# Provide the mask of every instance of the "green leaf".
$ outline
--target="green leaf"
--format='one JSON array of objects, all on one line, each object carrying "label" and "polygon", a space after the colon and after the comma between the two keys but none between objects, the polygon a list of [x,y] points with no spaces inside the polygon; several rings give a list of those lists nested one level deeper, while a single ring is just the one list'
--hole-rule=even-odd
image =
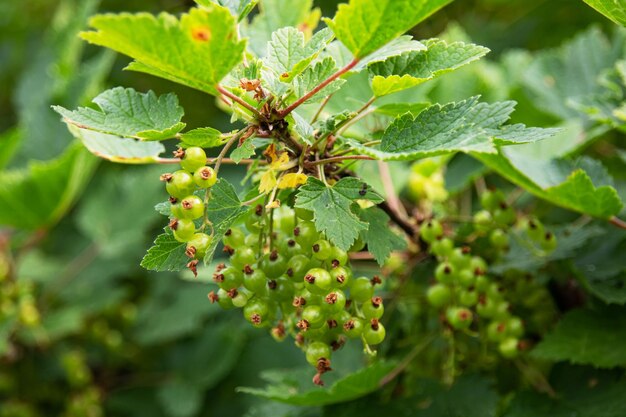
[{"label": "green leaf", "polygon": [[449,43],[436,39],[425,41],[426,50],[413,51],[389,58],[385,61],[369,64],[368,69],[372,78],[372,88],[376,96],[382,96],[413,87],[459,68],[480,58],[488,53],[489,49],[477,45],[460,42]]},{"label": "green leaf", "polygon": [[[294,90],[295,96],[293,101],[303,96],[329,77],[337,71],[337,68],[334,59],[330,57],[327,57],[322,60],[315,63],[315,65],[306,69],[302,74],[298,75],[294,81]],[[304,103],[311,103],[319,101],[339,90],[346,81],[340,78],[333,81],[306,101]]]},{"label": "green leaf", "polygon": [[212,3],[216,3],[220,5],[228,8],[231,12],[237,19],[237,21],[243,20],[254,8],[259,2],[259,0],[195,0],[199,5],[204,6],[208,6]]},{"label": "green leaf", "polygon": [[361,236],[367,245],[367,249],[375,258],[378,264],[382,266],[393,251],[402,250],[406,248],[407,243],[405,239],[389,227],[390,218],[384,211],[377,207],[373,207],[359,211],[359,218],[365,223],[369,224],[368,229],[361,231]]},{"label": "green leaf", "polygon": [[626,27],[626,2],[623,0],[582,0],[615,23]]},{"label": "green leaf", "polygon": [[554,330],[546,336],[532,351],[532,355],[538,358],[556,361],[568,361],[575,364],[588,364],[598,367],[607,368],[626,365],[626,350],[617,348],[626,344],[626,312],[624,308],[612,307],[597,311],[591,310],[575,310],[569,313],[559,322]]},{"label": "green leaf", "polygon": [[295,206],[313,211],[315,216],[314,220],[317,230],[324,233],[331,242],[342,249],[347,250],[359,236],[359,232],[368,228],[368,224],[360,220],[352,209],[352,205],[359,199],[380,203],[384,200],[365,183],[355,178],[343,178],[332,186],[327,186],[317,178],[309,177],[307,183],[300,187],[296,199]]},{"label": "green leaf", "polygon": [[203,128],[199,128],[180,134],[180,139],[184,147],[196,146],[206,148],[220,147],[226,142],[227,138],[222,136],[221,131],[208,127]]},{"label": "green leaf", "polygon": [[349,4],[340,4],[334,18],[325,20],[328,26],[332,29],[336,36],[353,54],[357,58],[363,58],[409,30],[432,14],[453,0],[351,0]]},{"label": "green leaf", "polygon": [[73,125],[68,125],[71,133],[82,142],[85,147],[92,153],[98,157],[118,163],[131,164],[145,164],[152,163],[158,160],[160,154],[165,151],[165,147],[159,142],[148,142],[106,134],[94,131],[79,128]]},{"label": "green leaf", "polygon": [[211,3],[200,9],[191,9],[188,14],[183,14],[180,20],[169,14],[165,13],[155,16],[146,13],[113,15],[109,14],[94,16],[89,23],[96,31],[82,32],[82,37],[91,43],[109,48],[135,59],[136,63],[128,68],[168,79],[213,95],[217,95],[216,85],[242,60],[246,42],[238,39],[235,19],[226,8]]},{"label": "green leaf", "polygon": [[172,138],[186,126],[180,121],[185,111],[178,105],[178,99],[173,93],[157,97],[153,90],[143,95],[130,88],[115,87],[102,93],[92,101],[100,107],[101,111],[82,107],[72,111],[66,109],[60,106],[53,106],[53,109],[63,116],[66,123],[72,124],[81,128],[124,137],[130,137],[143,140],[162,140]]},{"label": "green leaf", "polygon": [[590,173],[598,170],[598,164],[586,159],[582,159],[575,163],[563,160],[543,160],[527,156],[512,149],[504,148],[496,155],[478,154],[472,155],[510,181],[529,192],[558,206],[574,211],[596,217],[606,219],[618,214],[622,210],[623,204],[615,189],[608,185],[597,186],[594,182],[598,183],[605,180],[604,175],[592,177]]},{"label": "green leaf", "polygon": [[254,155],[255,151],[254,139],[255,138],[251,137],[246,139],[243,143],[233,150],[230,155],[234,162],[238,164],[242,160],[250,157]]},{"label": "green leaf", "polygon": [[456,152],[497,153],[497,145],[501,144],[530,142],[546,138],[556,133],[556,129],[528,129],[522,125],[500,126],[507,121],[515,103],[511,101],[489,104],[478,102],[478,97],[455,103],[450,103],[444,106],[437,104],[428,107],[416,116],[409,113],[396,118],[383,134],[380,146],[373,148],[364,147],[356,143],[352,143],[359,151],[382,160],[413,160],[431,156]]},{"label": "green leaf", "polygon": [[154,242],[154,246],[149,249],[141,262],[141,266],[146,269],[159,272],[166,271],[180,271],[185,269],[189,259],[185,254],[186,248],[186,244],[175,239],[169,227],[165,227],[165,232],[159,235]]},{"label": "green leaf", "polygon": [[242,206],[239,198],[233,186],[222,178],[211,189],[211,198],[207,205],[207,209],[208,219],[211,221],[213,229],[213,238],[204,258],[205,265],[210,264],[213,258],[215,250],[226,232],[247,210],[247,206]]},{"label": "green leaf", "polygon": [[393,103],[385,104],[381,106],[374,108],[376,113],[396,118],[397,117],[406,113],[410,113],[416,115],[429,106],[431,104],[423,102],[418,103]]},{"label": "green leaf", "polygon": [[24,169],[0,172],[0,225],[30,230],[50,227],[60,220],[71,207],[88,182],[97,164],[97,159],[92,157],[80,144],[74,143],[57,159],[44,162],[33,161]]},{"label": "green leaf", "polygon": [[237,391],[284,403],[302,406],[320,406],[347,401],[362,397],[378,389],[380,380],[392,370],[394,366],[392,363],[378,362],[338,380],[328,388],[322,389],[316,387],[311,389],[299,381],[293,380],[276,381],[277,385],[269,385],[264,389],[244,387],[238,387]]},{"label": "green leaf", "polygon": [[272,34],[272,38],[268,45],[267,55],[264,64],[274,72],[282,82],[289,83],[309,65],[333,38],[332,32],[327,28],[323,29],[318,32],[305,44],[305,38],[304,33],[293,27],[287,27],[278,30]]}]

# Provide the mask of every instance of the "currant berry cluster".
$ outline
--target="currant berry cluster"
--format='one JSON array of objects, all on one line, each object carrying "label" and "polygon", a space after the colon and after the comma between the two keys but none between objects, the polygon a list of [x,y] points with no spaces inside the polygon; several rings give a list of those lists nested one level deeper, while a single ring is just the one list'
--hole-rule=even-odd
[{"label": "currant berry cluster", "polygon": [[0,254],[0,326],[10,322],[16,318],[21,325],[31,328],[41,325],[41,315],[36,302],[35,292],[35,288],[32,282],[21,280],[14,280],[9,278],[9,265],[8,261],[3,254]]},{"label": "currant berry cluster", "polygon": [[486,328],[488,340],[498,344],[499,353],[506,358],[513,358],[519,354],[519,338],[525,333],[522,320],[510,312],[510,304],[506,299],[504,289],[492,278],[487,273],[488,265],[482,257],[471,255],[470,247],[455,247],[453,240],[445,237],[442,225],[435,219],[423,224],[420,231],[421,238],[430,245],[430,252],[439,260],[434,275],[437,282],[427,290],[427,299],[430,305],[444,312],[445,321],[455,330],[466,330],[473,326]]},{"label": "currant berry cluster", "polygon": [[200,221],[205,215],[205,201],[195,193],[201,190],[205,190],[213,186],[217,181],[217,176],[212,167],[206,165],[207,159],[205,151],[199,147],[175,150],[174,155],[180,159],[181,169],[173,173],[163,174],[160,179],[165,182],[166,190],[170,196],[172,218],[169,225],[176,240],[187,243],[186,254],[192,259],[187,266],[196,274],[196,267],[198,260],[203,258],[212,240],[212,236],[203,232],[206,222]]},{"label": "currant berry cluster", "polygon": [[[374,287],[381,282],[380,278],[354,277],[347,252],[335,246],[318,233],[312,221],[313,212],[283,207],[273,211],[271,218],[260,205],[251,210],[245,220],[245,229],[236,226],[228,230],[223,240],[225,252],[229,255],[229,265],[219,264],[213,277],[220,290],[209,292],[209,299],[225,309],[242,308],[245,319],[258,328],[268,328],[275,339],[282,342],[289,334],[305,353],[307,362],[317,369],[313,382],[323,386],[321,375],[330,370],[332,352],[342,347],[348,338],[361,338],[367,352],[372,352],[369,346],[381,343],[385,337],[385,329],[380,320],[384,311],[383,299],[374,295]],[[358,246],[350,249],[357,251],[363,248]]]}]

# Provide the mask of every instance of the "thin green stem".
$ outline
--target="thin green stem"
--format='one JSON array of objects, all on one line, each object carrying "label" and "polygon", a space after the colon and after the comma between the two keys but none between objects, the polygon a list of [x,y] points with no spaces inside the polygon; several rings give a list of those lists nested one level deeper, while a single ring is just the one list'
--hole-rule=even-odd
[{"label": "thin green stem", "polygon": [[254,107],[241,98],[235,95],[220,85],[215,86],[222,95],[227,97],[236,102],[254,114],[257,118],[262,119],[264,118],[258,110]]},{"label": "thin green stem", "polygon": [[330,100],[332,98],[333,94],[327,96],[321,104],[316,113],[312,119],[310,123],[311,125],[315,123],[317,121],[321,114],[323,110]]}]

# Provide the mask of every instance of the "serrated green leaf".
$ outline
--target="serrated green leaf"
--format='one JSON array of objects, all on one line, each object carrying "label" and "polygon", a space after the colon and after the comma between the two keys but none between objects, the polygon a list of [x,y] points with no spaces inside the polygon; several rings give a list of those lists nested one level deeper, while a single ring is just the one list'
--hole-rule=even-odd
[{"label": "serrated green leaf", "polygon": [[309,65],[333,38],[332,32],[327,28],[323,29],[318,32],[306,43],[304,33],[293,27],[286,27],[274,32],[268,45],[268,49],[264,63],[269,68],[278,76],[281,82],[289,83],[299,74],[309,66]]},{"label": "serrated green leaf", "polygon": [[376,390],[379,386],[379,381],[393,369],[394,364],[385,362],[380,362],[351,374],[337,381],[331,386],[325,389],[315,388],[311,389],[293,380],[275,381],[278,385],[269,385],[264,389],[244,387],[238,387],[237,391],[284,403],[302,406],[319,406],[343,402],[362,397]]},{"label": "serrated green leaf", "polygon": [[419,114],[423,110],[431,104],[429,103],[422,102],[420,103],[393,103],[385,104],[381,106],[375,108],[375,112],[383,115],[390,116],[395,118],[401,115],[408,113],[415,115]]},{"label": "serrated green leaf", "polygon": [[492,155],[482,154],[471,154],[477,159],[509,180],[529,192],[558,206],[581,213],[600,218],[606,219],[618,214],[623,206],[621,199],[614,188],[608,185],[596,186],[594,181],[601,183],[606,179],[597,176],[593,181],[588,173],[597,170],[596,164],[591,164],[584,159],[576,163],[560,160],[541,160],[533,157],[529,157],[512,149],[504,148],[497,154]]},{"label": "serrated green leaf", "polygon": [[[367,68],[367,66],[373,63],[384,61],[389,58],[397,56],[409,52],[425,50],[426,46],[422,43],[414,39],[409,35],[404,35],[394,39],[379,49],[360,60],[353,70],[353,71],[357,72]],[[337,61],[344,64],[340,66],[346,66],[350,61],[345,59],[342,61]],[[350,56],[350,60],[353,58],[349,51],[345,50]],[[342,43],[336,42],[343,48],[345,48]]]},{"label": "serrated green leaf", "polygon": [[[337,71],[337,68],[334,59],[330,57],[326,57],[320,61],[316,62],[313,66],[309,67],[294,79],[294,91],[295,95],[294,100],[303,96],[328,78]],[[304,103],[311,103],[319,101],[339,90],[346,81],[340,78],[333,81],[306,101]]]},{"label": "serrated green leaf", "polygon": [[293,130],[297,137],[299,139],[309,145],[313,144],[314,138],[314,130],[312,125],[300,115],[296,110],[290,113],[287,119],[289,123],[289,125]]},{"label": "serrated green leaf", "polygon": [[367,245],[367,249],[375,258],[378,264],[382,266],[393,251],[402,250],[406,248],[407,243],[405,239],[389,227],[390,218],[384,211],[377,207],[372,207],[364,210],[360,210],[358,214],[360,219],[365,223],[369,224],[368,229],[361,231],[361,236]]},{"label": "serrated green leaf", "polygon": [[79,128],[73,125],[68,125],[71,133],[83,143],[83,144],[90,152],[99,157],[114,162],[128,164],[147,164],[152,163],[158,160],[160,154],[165,151],[165,147],[159,142],[149,142],[116,136]]},{"label": "serrated green leaf", "polygon": [[519,125],[501,127],[508,119],[516,103],[510,101],[491,104],[479,103],[478,97],[456,103],[450,103],[444,106],[437,104],[428,107],[416,116],[409,113],[398,117],[384,132],[379,146],[371,148],[352,143],[361,152],[383,160],[413,160],[431,156],[456,152],[469,152],[489,154],[497,153],[497,144],[532,142],[549,137],[555,133],[556,129],[529,129]]},{"label": "serrated green leaf", "polygon": [[238,164],[242,160],[250,157],[254,155],[255,153],[254,137],[248,138],[241,144],[231,152],[230,156],[233,161]]},{"label": "serrated green leaf", "polygon": [[222,146],[228,138],[223,136],[220,131],[209,127],[199,128],[180,134],[180,139],[184,147],[195,146],[206,148],[210,148]]},{"label": "serrated green leaf", "polygon": [[79,144],[75,143],[68,148],[59,158],[44,162],[31,161],[26,168],[13,171],[4,171],[0,173],[0,225],[29,230],[52,227],[70,209],[77,197],[85,187],[97,165],[97,160]]},{"label": "serrated green leaf", "polygon": [[325,233],[327,238],[334,244],[343,250],[347,250],[359,236],[359,232],[368,228],[367,224],[359,219],[352,209],[352,205],[359,199],[380,203],[384,200],[365,183],[355,178],[343,178],[332,186],[327,186],[317,178],[309,177],[307,183],[300,187],[296,199],[295,206],[313,211],[315,224],[318,231]]},{"label": "serrated green leaf", "polygon": [[247,212],[247,206],[243,206],[232,185],[222,178],[211,189],[211,198],[207,205],[208,220],[212,223],[213,233],[213,238],[204,258],[205,265],[209,265],[213,258],[216,248],[226,232],[241,216]]},{"label": "serrated green leaf", "polygon": [[107,134],[144,140],[162,140],[172,138],[186,126],[180,121],[185,111],[178,105],[178,98],[173,94],[168,94],[158,97],[152,90],[145,94],[139,93],[130,88],[115,87],[102,93],[92,100],[98,105],[101,111],[83,107],[73,111],[68,110],[60,106],[53,106],[53,109],[63,116],[66,123],[72,124],[84,129],[92,130]]},{"label": "serrated green leaf", "polygon": [[243,20],[254,8],[258,4],[259,0],[193,0],[197,3],[202,6],[206,6],[212,3],[216,3],[220,5],[228,8],[231,12],[237,19],[237,21]]},{"label": "serrated green leaf", "polygon": [[425,41],[426,50],[408,52],[389,58],[385,61],[373,63],[368,66],[368,70],[372,79],[372,88],[376,96],[382,96],[413,87],[459,68],[480,58],[488,53],[489,49],[477,45],[460,42],[449,43],[436,39]]},{"label": "serrated green leaf", "polygon": [[185,254],[186,248],[186,244],[175,239],[169,227],[165,227],[165,232],[159,235],[154,242],[154,246],[149,249],[141,262],[141,266],[146,269],[159,272],[168,271],[181,271],[185,269],[189,259]]},{"label": "serrated green leaf", "polygon": [[235,19],[226,8],[211,3],[200,9],[193,9],[187,14],[183,14],[180,20],[166,12],[156,16],[147,13],[131,14],[125,13],[117,15],[108,14],[95,16],[90,21],[90,25],[97,31],[83,32],[81,36],[91,43],[109,48],[134,58],[136,62],[130,69],[150,73],[214,95],[218,94],[215,86],[242,60],[246,42],[238,39]]},{"label": "serrated green leaf", "polygon": [[249,25],[243,25],[243,32],[250,40],[250,49],[259,57],[264,57],[267,50],[267,44],[270,40],[273,33],[277,30],[286,27],[295,27],[301,29],[308,29],[309,33],[317,26],[320,13],[319,9],[312,10],[313,0],[301,0],[297,1],[289,0],[262,0],[259,5],[260,12],[254,18]]},{"label": "serrated green leaf", "polygon": [[576,310],[569,313],[559,322],[553,332],[549,333],[531,352],[534,357],[556,361],[568,361],[575,364],[588,364],[598,367],[607,368],[626,365],[626,350],[617,347],[626,345],[626,309],[613,307],[598,311],[590,310]]},{"label": "serrated green leaf", "polygon": [[340,4],[334,18],[325,20],[328,26],[332,29],[336,36],[353,54],[357,58],[362,58],[379,49],[392,40],[403,34],[435,12],[453,0],[351,0],[349,4]]},{"label": "serrated green leaf", "polygon": [[322,137],[327,135],[336,131],[348,122],[357,116],[357,112],[345,111],[340,113],[332,115],[325,119],[319,121],[315,123],[313,127],[316,135],[316,137]]},{"label": "serrated green leaf", "polygon": [[611,20],[615,23],[626,27],[626,3],[622,0],[582,0],[586,3]]}]

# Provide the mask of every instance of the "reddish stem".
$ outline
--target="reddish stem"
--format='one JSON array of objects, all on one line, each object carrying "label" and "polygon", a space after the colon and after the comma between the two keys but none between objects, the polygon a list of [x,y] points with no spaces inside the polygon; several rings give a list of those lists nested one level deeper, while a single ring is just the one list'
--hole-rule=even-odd
[{"label": "reddish stem", "polygon": [[609,221],[610,223],[619,228],[624,229],[626,230],[626,222],[615,216],[614,216],[609,219]]},{"label": "reddish stem", "polygon": [[217,85],[216,88],[222,95],[227,97],[236,102],[245,108],[250,111],[259,118],[262,118],[262,116],[258,110],[248,103],[239,97],[235,95],[220,85]]}]

